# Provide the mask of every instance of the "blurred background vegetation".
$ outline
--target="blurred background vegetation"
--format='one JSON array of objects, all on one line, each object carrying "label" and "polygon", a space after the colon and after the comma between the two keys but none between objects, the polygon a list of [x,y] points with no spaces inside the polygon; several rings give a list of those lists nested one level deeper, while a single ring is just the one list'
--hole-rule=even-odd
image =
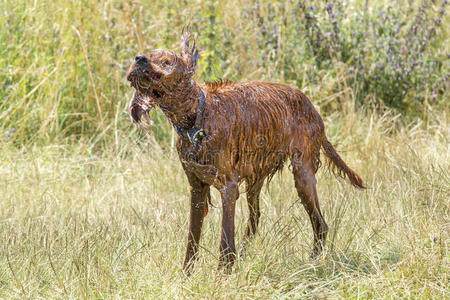
[{"label": "blurred background vegetation", "polygon": [[[449,110],[449,6],[447,0],[305,1],[188,1],[0,0],[0,298],[41,298],[236,299],[399,298],[448,299],[449,257],[450,133]],[[299,202],[290,171],[281,172],[261,195],[262,217],[259,232],[246,258],[239,260],[229,279],[217,283],[215,275],[220,234],[220,193],[212,188],[212,206],[204,225],[199,261],[193,276],[187,280],[180,271],[188,228],[189,186],[173,146],[175,132],[159,110],[151,111],[155,126],[148,132],[135,129],[126,112],[133,91],[124,77],[135,55],[157,48],[179,49],[180,30],[189,22],[202,54],[196,75],[199,83],[220,79],[277,81],[302,88],[323,116],[327,134],[346,162],[360,174],[369,189],[360,191],[320,170],[317,175],[321,207],[330,228],[325,256],[317,261],[310,261],[312,234],[309,218]],[[236,220],[237,244],[246,230],[247,202],[239,201]]]},{"label": "blurred background vegetation", "polygon": [[[393,1],[209,1],[108,1],[64,0],[48,1],[0,0],[0,132],[2,141],[19,145],[33,143],[76,142],[82,139],[94,145],[110,145],[121,133],[137,135],[127,116],[126,107],[132,91],[125,79],[126,71],[135,55],[156,48],[180,49],[178,44],[181,30],[188,22],[197,39],[201,54],[197,75],[199,82],[221,79],[241,81],[260,80],[281,82],[297,86],[306,92],[323,114],[339,111],[344,97],[356,108],[384,111],[393,110],[408,120],[427,119],[433,110],[448,110],[450,72],[448,0],[426,1],[399,0]],[[151,113],[156,125],[153,129],[159,141],[166,142],[170,139],[170,127],[160,112],[156,111]]]}]

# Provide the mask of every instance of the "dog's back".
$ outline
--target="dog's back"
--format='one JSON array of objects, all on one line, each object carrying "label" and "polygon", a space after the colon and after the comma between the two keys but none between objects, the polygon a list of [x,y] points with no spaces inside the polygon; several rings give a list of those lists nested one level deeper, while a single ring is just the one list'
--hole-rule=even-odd
[{"label": "dog's back", "polygon": [[287,157],[294,155],[309,156],[315,161],[319,161],[319,151],[324,133],[324,129],[322,120],[310,101],[300,90],[282,84],[261,82],[238,83],[230,82],[205,84],[207,103],[203,118],[205,120],[203,126],[210,137],[205,142],[204,152],[212,152],[217,154],[214,162],[203,160],[205,164],[212,163],[218,167],[230,168],[238,172],[240,177],[251,182],[262,177],[270,176],[282,167]]}]

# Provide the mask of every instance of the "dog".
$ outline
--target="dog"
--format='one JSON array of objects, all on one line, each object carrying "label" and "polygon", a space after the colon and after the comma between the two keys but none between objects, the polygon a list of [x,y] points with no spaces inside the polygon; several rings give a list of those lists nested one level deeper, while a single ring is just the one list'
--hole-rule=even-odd
[{"label": "dog", "polygon": [[127,75],[127,79],[135,90],[129,109],[132,122],[139,123],[144,116],[148,120],[148,112],[154,107],[159,107],[172,124],[178,134],[176,149],[191,188],[190,221],[186,254],[183,269],[187,275],[191,274],[197,256],[203,220],[208,211],[208,204],[210,200],[210,186],[215,187],[220,193],[222,201],[222,226],[220,248],[219,270],[230,271],[236,258],[235,236],[235,207],[241,183],[245,182],[249,214],[249,220],[243,240],[243,246],[256,234],[260,216],[259,194],[265,180],[270,180],[276,172],[282,169],[286,161],[290,159],[297,192],[310,218],[314,234],[312,258],[321,253],[326,239],[328,227],[320,209],[316,188],[316,173],[321,165],[320,154],[321,148],[336,174],[349,179],[352,185],[359,188],[365,188],[362,180],[341,158],[326,137],[323,121],[311,102],[299,89],[282,84],[266,82],[251,82],[243,83],[226,81],[199,85],[193,78],[199,57],[195,42],[190,46],[191,37],[187,30],[182,33],[180,54],[167,50],[154,50],[145,55],[137,55]]}]

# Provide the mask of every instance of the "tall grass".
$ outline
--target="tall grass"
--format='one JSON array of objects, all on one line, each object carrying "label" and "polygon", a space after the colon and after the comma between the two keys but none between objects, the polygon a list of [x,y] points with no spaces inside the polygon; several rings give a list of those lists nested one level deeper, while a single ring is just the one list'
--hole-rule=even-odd
[{"label": "tall grass", "polygon": [[[448,74],[449,73],[447,1],[412,1],[330,2],[211,1],[106,1],[58,0],[54,1],[0,0],[0,194],[0,298],[323,298],[449,298],[449,215],[450,173]],[[189,188],[172,144],[174,134],[165,118],[157,111],[151,112],[156,125],[148,132],[137,131],[130,123],[125,109],[132,92],[124,77],[131,59],[138,53],[160,47],[176,49],[181,29],[189,21],[202,51],[197,76],[199,81],[219,79],[278,81],[301,87],[324,117],[328,137],[346,160],[363,177],[369,189],[358,191],[324,171],[318,173],[318,192],[330,232],[324,256],[316,261],[309,260],[312,244],[312,229],[307,216],[299,202],[288,166],[262,193],[262,217],[260,229],[245,258],[239,260],[230,276],[216,281],[221,210],[212,208],[204,224],[200,258],[192,277],[186,279],[180,271],[186,244],[189,201]],[[237,244],[241,242],[247,216],[246,200],[240,199],[237,214]],[[412,59],[418,60],[420,67],[396,83],[395,77],[412,65]],[[402,40],[409,36],[414,56],[403,58]],[[406,31],[416,25],[421,34],[410,37]],[[213,190],[213,203],[221,206],[219,194]],[[385,95],[403,95],[390,102]],[[424,35],[430,41],[420,50]],[[360,35],[366,28],[369,36],[363,40]],[[383,82],[371,76],[383,76]]]},{"label": "tall grass", "polygon": [[[181,30],[188,22],[197,37],[202,56],[198,69],[198,77],[200,81],[222,78],[234,80],[266,80],[283,82],[300,87],[316,101],[319,90],[329,94],[342,92],[342,86],[330,86],[330,82],[345,80],[355,95],[356,104],[375,105],[383,109],[385,105],[400,107],[414,117],[422,117],[431,109],[448,109],[449,62],[447,1],[424,2],[399,0],[394,3],[380,1],[361,3],[333,1],[329,3],[293,1],[282,2],[262,1],[201,1],[195,4],[181,1],[101,1],[61,0],[55,1],[1,0],[0,37],[0,138],[17,145],[33,142],[48,143],[84,139],[98,142],[104,146],[114,141],[118,131],[128,132],[131,128],[126,112],[126,104],[132,92],[125,79],[126,70],[136,54],[160,47],[177,49]],[[156,112],[158,141],[167,141],[168,126]],[[321,107],[327,111],[336,111],[340,104],[332,102]]]},{"label": "tall grass", "polygon": [[[326,119],[329,136],[347,161],[366,181],[368,190],[359,191],[323,171],[319,172],[318,191],[323,211],[330,228],[329,238],[324,257],[316,261],[308,259],[312,248],[312,230],[307,216],[296,194],[290,170],[286,168],[262,193],[262,216],[260,229],[245,259],[240,259],[231,275],[218,281],[215,277],[218,262],[221,209],[212,208],[205,221],[199,260],[192,278],[186,278],[180,271],[185,249],[189,214],[188,184],[175,153],[161,148],[152,135],[147,136],[147,142],[136,143],[132,137],[120,136],[118,150],[89,154],[90,144],[16,147],[2,145],[0,159],[0,298],[156,298],[314,298],[321,297],[342,298],[448,298],[449,252],[449,226],[450,160],[448,114],[437,114],[425,131],[419,123],[400,130],[395,129],[396,115],[370,113],[364,114],[352,112],[349,104],[344,120],[336,114]],[[245,199],[240,199],[237,206],[237,245],[241,242],[248,214]],[[219,194],[214,190],[212,203],[221,206]]]}]

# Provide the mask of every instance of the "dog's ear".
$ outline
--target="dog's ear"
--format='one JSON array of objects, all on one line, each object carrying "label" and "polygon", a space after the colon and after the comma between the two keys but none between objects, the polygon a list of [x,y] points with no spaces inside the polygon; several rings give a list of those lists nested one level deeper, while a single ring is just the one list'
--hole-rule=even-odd
[{"label": "dog's ear", "polygon": [[199,53],[197,49],[196,48],[196,44],[194,39],[192,47],[190,47],[189,44],[191,37],[190,33],[188,28],[184,28],[182,32],[181,41],[181,55],[187,64],[189,72],[194,73],[199,57]]},{"label": "dog's ear", "polygon": [[132,122],[139,125],[140,127],[145,128],[145,126],[141,122],[143,118],[147,123],[147,125],[153,125],[153,121],[151,119],[148,114],[151,109],[156,105],[155,101],[147,96],[143,95],[137,91],[135,91],[133,96],[130,101],[128,109],[128,112]]}]

